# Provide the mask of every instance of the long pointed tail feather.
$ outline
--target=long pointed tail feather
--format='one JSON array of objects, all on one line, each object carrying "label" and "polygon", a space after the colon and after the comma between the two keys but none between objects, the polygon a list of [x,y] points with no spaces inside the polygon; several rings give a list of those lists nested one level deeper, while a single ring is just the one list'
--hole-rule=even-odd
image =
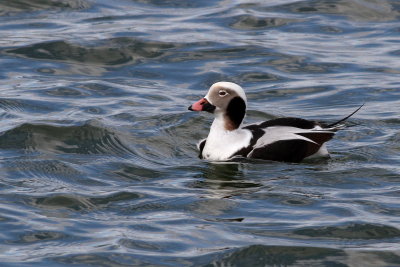
[{"label": "long pointed tail feather", "polygon": [[366,104],[364,103],[353,112],[349,115],[342,119],[338,121],[328,125],[325,125],[324,129],[325,128],[331,128],[336,125],[339,125],[334,128],[341,128],[343,127],[344,129],[345,125],[343,124],[339,124],[347,120],[348,119],[361,109],[361,108]]}]

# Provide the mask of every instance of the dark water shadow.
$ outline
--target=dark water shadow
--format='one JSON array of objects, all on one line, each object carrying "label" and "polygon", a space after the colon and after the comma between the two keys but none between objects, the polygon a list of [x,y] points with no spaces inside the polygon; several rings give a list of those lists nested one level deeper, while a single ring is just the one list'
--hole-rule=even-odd
[{"label": "dark water shadow", "polygon": [[330,267],[335,266],[339,267],[352,266],[397,266],[400,262],[400,257],[396,252],[386,251],[356,251],[319,247],[272,246],[258,245],[251,245],[251,246],[234,250],[230,252],[221,254],[215,260],[203,265],[208,267],[227,266],[250,266],[254,267],[275,266],[323,266]]},{"label": "dark water shadow", "polygon": [[278,18],[280,17],[273,18],[267,17],[269,18],[255,16],[245,14],[247,15],[242,15],[232,18],[233,22],[230,23],[230,27],[234,29],[243,30],[258,30],[283,26],[292,23],[298,22],[299,20],[294,19]]},{"label": "dark water shadow", "polygon": [[350,0],[319,0],[315,1],[295,1],[294,3],[279,5],[267,9],[276,11],[280,10],[284,10],[296,13],[305,14],[303,13],[312,14],[326,14],[344,16],[351,20],[360,21],[368,21],[372,22],[377,21],[391,21],[397,19],[399,15],[399,5],[398,1],[388,0],[370,0],[366,1]]},{"label": "dark water shadow", "polygon": [[166,175],[165,171],[161,170],[156,170],[149,167],[144,166],[144,164],[139,165],[132,163],[113,163],[112,170],[108,171],[113,179],[118,178],[118,180],[124,180],[130,183],[135,182],[145,182],[151,180],[158,179],[162,179]]},{"label": "dark water shadow", "polygon": [[89,45],[75,44],[63,40],[38,43],[17,48],[7,49],[4,53],[34,59],[68,62],[71,63],[81,63],[100,66],[117,66],[127,64],[137,64],[142,62],[147,59],[160,59],[168,50],[179,46],[172,43],[168,43],[153,41],[147,41],[133,38],[123,37],[108,39],[95,44]]},{"label": "dark water shadow", "polygon": [[[340,263],[345,254],[342,250],[327,248],[305,247],[296,247],[253,245],[248,247],[242,248],[229,253],[224,254],[221,259],[212,262],[204,266],[250,266],[254,267],[269,266],[296,266],[296,264],[300,264],[309,261],[311,264],[306,266],[328,266],[329,262],[334,263],[332,262]],[[334,265],[337,266],[347,266],[345,265]]]},{"label": "dark water shadow", "polygon": [[34,124],[26,123],[4,132],[0,136],[0,149],[21,149],[29,151],[38,151],[46,153],[79,154],[94,154],[115,155],[134,154],[132,150],[123,142],[123,138],[113,131],[102,126],[101,124],[92,121],[76,126],[61,126],[42,124]]},{"label": "dark water shadow", "polygon": [[144,198],[144,194],[140,193],[132,192],[123,191],[119,192],[101,196],[93,196],[73,194],[50,194],[45,196],[35,197],[29,197],[27,203],[37,208],[45,210],[69,210],[75,212],[88,212],[94,210],[103,209],[103,210],[118,204],[119,203],[130,203],[140,199]]},{"label": "dark water shadow", "polygon": [[312,238],[318,237],[319,238],[327,238],[350,239],[352,240],[357,239],[367,240],[374,239],[400,238],[400,230],[394,227],[385,225],[354,223],[349,225],[341,226],[319,227],[307,228],[299,229],[292,232],[296,235],[306,236]]},{"label": "dark water shadow", "polygon": [[[98,266],[105,267],[110,266],[121,267],[144,266],[158,267],[171,266],[171,264],[164,262],[168,259],[161,260],[153,259],[154,260],[149,259],[142,255],[137,255],[126,253],[119,253],[116,252],[112,253],[85,253],[66,256],[57,257],[53,257],[50,264],[61,264],[64,266]],[[187,264],[184,265],[188,266]],[[179,261],[176,262],[179,263]]]},{"label": "dark water shadow", "polygon": [[50,0],[15,0],[9,1],[5,0],[0,1],[0,16],[10,14],[17,12],[28,12],[46,10],[75,10],[86,9],[91,6],[90,2],[85,0],[64,0],[60,1]]},{"label": "dark water shadow", "polygon": [[167,8],[196,8],[210,6],[221,1],[213,1],[208,0],[200,1],[182,0],[178,1],[174,0],[130,0],[137,3],[138,3],[150,5],[158,7]]},{"label": "dark water shadow", "polygon": [[151,258],[141,254],[113,253],[85,253],[51,258],[51,261],[63,264],[98,266],[152,266],[156,267],[175,266],[188,266],[221,267],[225,266],[238,267],[293,266],[330,267],[361,266],[398,266],[400,263],[400,257],[396,252],[388,251],[357,251],[328,248],[308,247],[252,245],[250,246],[231,250],[221,253],[211,253],[203,256],[195,257],[182,257],[166,256],[159,258],[155,257]]},{"label": "dark water shadow", "polygon": [[17,240],[7,240],[5,243],[7,244],[24,245],[35,243],[52,242],[50,241],[64,240],[70,237],[66,234],[61,232],[45,231],[35,231],[33,232],[29,232],[21,234]]}]

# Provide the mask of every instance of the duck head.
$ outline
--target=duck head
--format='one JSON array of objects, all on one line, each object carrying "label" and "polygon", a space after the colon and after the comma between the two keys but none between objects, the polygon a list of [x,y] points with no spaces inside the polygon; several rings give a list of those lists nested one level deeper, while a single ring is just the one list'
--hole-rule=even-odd
[{"label": "duck head", "polygon": [[243,89],[238,85],[234,83],[228,82],[217,82],[211,86],[206,96],[198,101],[191,105],[188,109],[192,111],[206,111],[215,114],[216,118],[222,118],[224,121],[225,129],[230,131],[239,128],[242,122],[245,115],[247,99]]}]

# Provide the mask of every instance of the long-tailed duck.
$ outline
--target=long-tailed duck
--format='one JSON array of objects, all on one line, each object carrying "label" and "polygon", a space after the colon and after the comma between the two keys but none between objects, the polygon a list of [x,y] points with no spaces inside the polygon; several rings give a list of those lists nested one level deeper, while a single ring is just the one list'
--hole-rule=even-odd
[{"label": "long-tailed duck", "polygon": [[206,111],[214,114],[215,118],[211,126],[209,134],[207,138],[199,142],[198,147],[200,151],[199,158],[206,159],[212,161],[225,161],[237,157],[241,157],[288,162],[299,162],[306,158],[321,156],[329,156],[325,143],[333,137],[336,131],[344,128],[343,122],[359,110],[362,106],[348,116],[334,123],[328,125],[313,121],[297,118],[290,117],[273,119],[259,123],[242,126],[242,122],[246,112],[247,99],[244,90],[239,85],[229,82],[217,82],[211,86],[206,96],[190,106],[188,109],[192,111]]}]

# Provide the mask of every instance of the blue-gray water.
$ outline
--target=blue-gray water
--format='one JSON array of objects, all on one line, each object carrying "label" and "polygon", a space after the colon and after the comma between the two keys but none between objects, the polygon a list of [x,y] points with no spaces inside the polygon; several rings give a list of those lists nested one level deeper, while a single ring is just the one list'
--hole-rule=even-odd
[{"label": "blue-gray water", "polygon": [[[328,0],[306,1],[280,0],[267,1],[225,0],[0,0],[0,266],[357,266],[400,266],[400,2],[393,0]],[[211,84],[222,79],[242,84],[248,94],[249,110],[246,121],[253,122],[283,116],[294,116],[332,122],[345,116],[365,102],[365,106],[349,121],[353,126],[339,132],[328,144],[332,159],[294,164],[270,162],[246,162],[230,164],[214,164],[197,159],[196,142],[207,135],[212,116],[186,111],[189,105],[204,95]]]}]

